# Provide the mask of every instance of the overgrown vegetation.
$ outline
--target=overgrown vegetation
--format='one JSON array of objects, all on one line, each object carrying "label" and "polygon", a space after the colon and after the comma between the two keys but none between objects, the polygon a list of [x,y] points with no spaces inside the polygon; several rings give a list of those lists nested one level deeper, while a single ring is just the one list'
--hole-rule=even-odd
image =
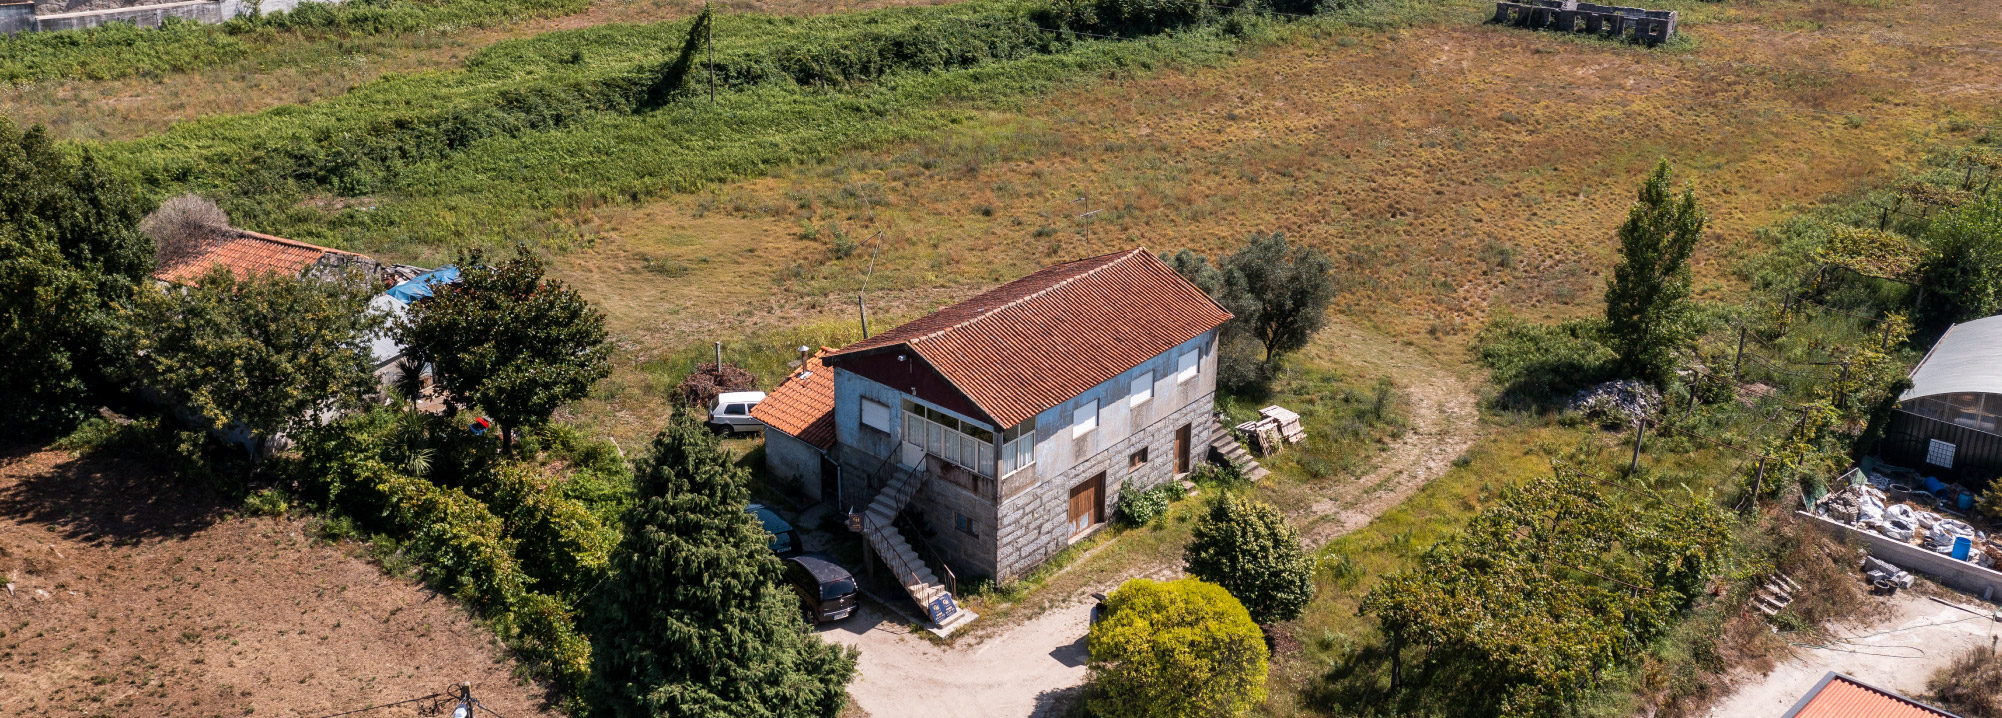
[{"label": "overgrown vegetation", "polygon": [[128,23],[111,23],[87,29],[37,33],[27,32],[0,39],[0,85],[57,80],[97,80],[195,70],[271,54],[276,46],[306,38],[422,32],[443,32],[574,13],[589,7],[589,0],[533,0],[506,2],[499,0],[351,0],[335,4],[302,2],[292,11],[242,16],[217,26],[169,17],[158,28],[147,28]]},{"label": "overgrown vegetation", "polygon": [[2002,718],[2002,656],[1994,646],[1976,646],[1956,657],[1952,663],[1935,674],[1927,684],[1933,698],[1941,707],[1968,718]]},{"label": "overgrown vegetation", "polygon": [[39,128],[22,131],[0,117],[0,287],[0,366],[8,367],[9,387],[0,394],[0,437],[27,434],[62,435],[97,402],[115,393],[128,377],[131,348],[122,344],[126,307],[153,265],[152,245],[136,229],[144,208],[130,186],[107,173],[91,152],[76,160],[61,152]]}]

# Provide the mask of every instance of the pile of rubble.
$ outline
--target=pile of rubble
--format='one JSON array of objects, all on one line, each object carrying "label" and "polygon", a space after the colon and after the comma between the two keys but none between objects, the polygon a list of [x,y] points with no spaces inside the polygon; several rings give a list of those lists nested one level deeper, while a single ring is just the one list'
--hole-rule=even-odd
[{"label": "pile of rubble", "polygon": [[1993,566],[1996,555],[2002,555],[2002,546],[1989,541],[1988,534],[1963,520],[1941,515],[1929,507],[1889,499],[1884,491],[1868,485],[1854,485],[1830,494],[1815,505],[1817,513],[1838,522],[1985,567]]},{"label": "pile of rubble", "polygon": [[1616,380],[1599,384],[1580,390],[1567,405],[1567,410],[1577,412],[1589,418],[1612,423],[1632,424],[1656,416],[1665,405],[1661,393],[1644,382],[1632,380]]}]

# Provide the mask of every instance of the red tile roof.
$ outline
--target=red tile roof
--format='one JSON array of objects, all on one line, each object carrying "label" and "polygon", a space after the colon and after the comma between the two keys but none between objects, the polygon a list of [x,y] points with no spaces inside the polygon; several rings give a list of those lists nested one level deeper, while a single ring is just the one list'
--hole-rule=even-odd
[{"label": "red tile roof", "polygon": [[164,261],[153,273],[154,278],[174,284],[193,284],[214,265],[220,264],[231,269],[239,279],[268,271],[296,278],[326,254],[351,254],[345,252],[246,230],[223,229],[189,256]]},{"label": "red tile roof", "polygon": [[754,407],[752,415],[769,426],[822,449],[830,448],[836,439],[833,419],[834,397],[833,374],[821,362],[822,355],[835,350],[824,347],[807,359],[800,371],[795,373],[770,392],[766,398]]},{"label": "red tile roof", "polygon": [[1953,714],[1939,710],[1897,694],[1871,686],[1849,676],[1831,672],[1783,717],[1786,718],[1958,718]]},{"label": "red tile roof", "polygon": [[1049,267],[828,355],[828,362],[898,346],[908,346],[1001,426],[1013,426],[1220,325],[1232,316],[1145,249],[1135,249]]}]

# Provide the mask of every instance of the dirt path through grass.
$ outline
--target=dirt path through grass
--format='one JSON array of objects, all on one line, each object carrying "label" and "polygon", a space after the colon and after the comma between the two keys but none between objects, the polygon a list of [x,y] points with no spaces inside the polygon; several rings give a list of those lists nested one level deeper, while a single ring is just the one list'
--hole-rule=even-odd
[{"label": "dirt path through grass", "polygon": [[0,583],[12,584],[0,593],[0,716],[315,716],[426,695],[467,680],[480,700],[505,716],[553,716],[536,688],[513,678],[514,664],[488,631],[451,599],[387,574],[355,549],[313,540],[306,523],[286,518],[233,518],[213,494],[181,485],[132,460],[73,459],[66,451],[0,453]]}]

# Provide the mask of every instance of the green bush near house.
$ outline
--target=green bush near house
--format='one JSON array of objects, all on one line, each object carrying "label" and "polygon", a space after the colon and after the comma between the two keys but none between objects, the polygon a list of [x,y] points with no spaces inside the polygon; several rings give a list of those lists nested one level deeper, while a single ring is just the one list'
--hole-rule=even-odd
[{"label": "green bush near house", "polygon": [[1274,506],[1224,491],[1214,498],[1194,527],[1193,538],[1184,553],[1188,574],[1225,588],[1244,605],[1255,622],[1265,624],[1295,619],[1314,597],[1314,560],[1302,549],[1299,535]]},{"label": "green bush near house", "polygon": [[1135,578],[1108,595],[1105,617],[1089,629],[1090,681],[1086,702],[1090,713],[1101,718],[1156,718],[1162,716],[1240,716],[1264,701],[1268,654],[1262,633],[1241,604],[1221,587],[1195,579],[1161,582]]},{"label": "green bush near house", "polygon": [[1120,522],[1130,527],[1140,527],[1150,525],[1166,514],[1173,501],[1181,495],[1180,487],[1172,482],[1141,491],[1131,484],[1122,485],[1116,509],[1116,515]]}]

